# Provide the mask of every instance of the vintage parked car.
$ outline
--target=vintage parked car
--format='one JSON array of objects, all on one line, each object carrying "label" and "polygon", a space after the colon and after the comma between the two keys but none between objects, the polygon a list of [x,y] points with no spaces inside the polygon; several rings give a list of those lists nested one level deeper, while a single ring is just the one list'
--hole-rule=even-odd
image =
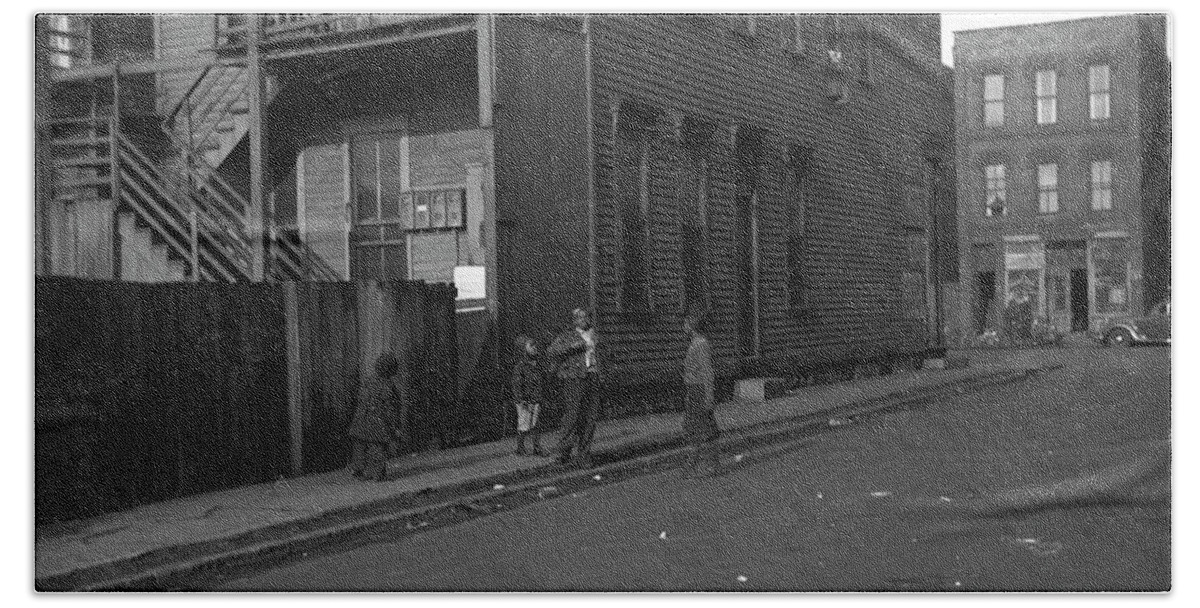
[{"label": "vintage parked car", "polygon": [[1099,336],[1100,340],[1107,346],[1128,346],[1136,344],[1163,343],[1168,345],[1171,341],[1171,300],[1168,299],[1154,306],[1150,313],[1141,317],[1118,318],[1106,324]]}]

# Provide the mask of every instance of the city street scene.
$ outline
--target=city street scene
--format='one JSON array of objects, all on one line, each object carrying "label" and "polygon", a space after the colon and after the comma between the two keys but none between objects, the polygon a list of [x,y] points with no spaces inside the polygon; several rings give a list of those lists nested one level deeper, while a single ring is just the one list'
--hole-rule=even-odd
[{"label": "city street scene", "polygon": [[35,18],[34,589],[39,592],[860,592],[968,594],[984,592],[1167,592],[1172,590],[1172,22],[1166,13],[893,13],[498,14],[306,13],[38,14]]}]

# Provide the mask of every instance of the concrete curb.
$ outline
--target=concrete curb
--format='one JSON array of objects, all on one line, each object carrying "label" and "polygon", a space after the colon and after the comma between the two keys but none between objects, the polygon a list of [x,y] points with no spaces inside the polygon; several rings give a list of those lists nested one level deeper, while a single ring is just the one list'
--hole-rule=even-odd
[{"label": "concrete curb", "polygon": [[[666,433],[595,454],[597,459],[611,462],[586,470],[571,469],[555,464],[479,478],[444,487],[401,494],[325,512],[305,520],[269,526],[220,539],[155,549],[134,557],[64,573],[35,579],[35,590],[40,591],[158,590],[180,586],[190,577],[222,569],[257,563],[348,540],[373,529],[395,532],[394,527],[405,520],[442,509],[527,491],[550,484],[557,484],[682,457],[687,450],[680,435]],[[1039,373],[1061,368],[1062,364],[1002,370],[911,389],[903,389],[837,407],[731,429],[723,433],[717,445],[727,448],[740,443],[769,443],[782,441],[801,428],[828,426],[828,417],[849,418],[907,407],[967,384],[973,389],[1019,381]],[[495,484],[504,484],[504,489],[493,490]]]}]

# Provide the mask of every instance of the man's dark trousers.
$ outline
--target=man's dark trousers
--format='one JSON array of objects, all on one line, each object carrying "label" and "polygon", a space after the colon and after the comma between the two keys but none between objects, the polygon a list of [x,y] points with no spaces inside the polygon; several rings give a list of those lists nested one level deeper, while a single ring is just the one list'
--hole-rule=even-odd
[{"label": "man's dark trousers", "polygon": [[583,463],[589,458],[600,404],[598,383],[594,374],[588,373],[582,378],[563,378],[563,394],[566,407],[562,425],[563,433],[559,442],[559,456],[564,460],[570,459],[573,450],[576,459]]}]

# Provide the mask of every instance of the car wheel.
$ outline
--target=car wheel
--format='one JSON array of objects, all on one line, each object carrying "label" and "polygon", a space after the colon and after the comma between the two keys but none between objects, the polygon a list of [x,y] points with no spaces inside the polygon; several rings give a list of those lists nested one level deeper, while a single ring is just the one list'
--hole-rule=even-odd
[{"label": "car wheel", "polygon": [[1105,335],[1105,344],[1114,347],[1124,347],[1131,346],[1134,341],[1132,334],[1126,329],[1122,328],[1118,328],[1112,330]]}]

